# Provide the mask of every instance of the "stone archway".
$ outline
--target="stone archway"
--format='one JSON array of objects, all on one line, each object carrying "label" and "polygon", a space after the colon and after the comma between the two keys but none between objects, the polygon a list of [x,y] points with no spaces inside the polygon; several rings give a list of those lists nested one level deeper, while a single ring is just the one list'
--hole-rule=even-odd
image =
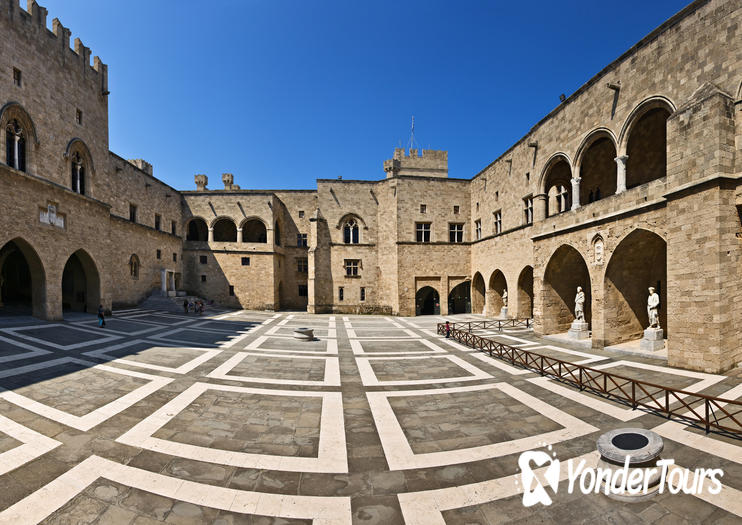
[{"label": "stone archway", "polygon": [[477,272],[472,280],[471,297],[471,307],[472,313],[480,314],[484,312],[485,300],[485,285],[484,280],[481,274]]},{"label": "stone archway", "polygon": [[516,314],[518,318],[533,318],[533,267],[527,265],[521,272],[518,279],[517,302],[517,310]]},{"label": "stone archway", "polygon": [[655,287],[660,297],[660,326],[667,332],[667,248],[665,240],[655,233],[641,229],[633,231],[621,241],[612,254],[606,270],[604,284],[604,344],[609,345],[641,338],[644,330],[648,325],[647,299],[649,286]]},{"label": "stone archway", "polygon": [[95,263],[88,253],[81,249],[73,253],[68,259],[65,265],[62,278],[62,300],[63,310],[83,312],[96,313],[100,302],[100,279],[98,270]]},{"label": "stone archway", "polygon": [[585,294],[585,320],[591,324],[591,285],[588,267],[582,255],[573,247],[569,245],[562,245],[554,253],[547,264],[542,285],[542,328],[544,334],[561,333],[567,331],[575,317],[575,300],[577,286],[582,287]]},{"label": "stone archway", "polygon": [[508,291],[507,281],[502,271],[498,269],[493,272],[490,277],[487,296],[488,304],[488,315],[496,317],[499,317],[502,309],[505,305],[502,296],[504,291]]},{"label": "stone archway", "polygon": [[449,292],[448,299],[448,314],[471,313],[471,281],[466,281],[457,285]]},{"label": "stone archway", "polygon": [[267,230],[265,225],[261,220],[253,218],[246,220],[242,227],[242,242],[267,243]]},{"label": "stone archway", "polygon": [[580,204],[585,205],[615,194],[617,189],[617,183],[616,146],[609,136],[598,134],[586,148],[580,160],[579,175],[581,180],[580,185]]},{"label": "stone archway", "polygon": [[237,229],[233,220],[228,218],[221,218],[214,222],[213,227],[213,240],[216,242],[237,242]]},{"label": "stone archway", "polygon": [[659,107],[652,107],[639,116],[632,122],[628,132],[628,139],[626,145],[627,162],[626,167],[626,188],[632,188],[666,176],[667,168],[667,120],[671,113],[671,109],[664,104]]},{"label": "stone archway", "polygon": [[33,315],[44,319],[46,310],[46,280],[43,265],[36,251],[24,239],[16,238],[8,242],[0,248],[0,315],[16,314],[23,315]]},{"label": "stone archway", "polygon": [[424,286],[417,291],[415,296],[416,312],[416,316],[425,315],[440,315],[440,300],[438,291],[434,288],[429,286]]},{"label": "stone archway", "polygon": [[187,231],[186,241],[193,241],[206,242],[208,239],[208,227],[205,220],[201,218],[197,217],[188,222]]}]

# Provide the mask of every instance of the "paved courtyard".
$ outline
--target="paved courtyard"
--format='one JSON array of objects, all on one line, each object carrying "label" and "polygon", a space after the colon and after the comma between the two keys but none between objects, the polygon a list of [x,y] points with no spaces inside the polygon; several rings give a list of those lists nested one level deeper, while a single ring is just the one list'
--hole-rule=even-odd
[{"label": "paved courtyard", "polygon": [[[0,523],[101,524],[211,523],[220,524],[370,524],[625,523],[742,523],[742,441],[703,432],[575,389],[511,366],[434,334],[438,316],[406,318],[254,312],[213,312],[203,317],[133,309],[116,313],[105,329],[97,329],[95,319],[84,315],[56,324],[18,317],[0,319]],[[600,495],[569,494],[563,481],[550,506],[523,507],[518,462],[519,453],[533,449],[549,450],[564,464],[573,457],[596,464],[596,437],[611,428],[636,426],[656,431],[666,439],[662,458],[672,458],[681,469],[723,468],[722,491],[717,495],[662,494],[642,503],[619,503]],[[515,346],[666,385],[735,399],[742,397],[742,371],[716,375],[670,369],[660,360],[574,348],[536,338],[529,330],[510,330],[487,334]],[[291,332],[298,327],[313,327],[318,338],[310,343],[294,340]],[[458,321],[482,317],[461,315],[446,318]]]}]

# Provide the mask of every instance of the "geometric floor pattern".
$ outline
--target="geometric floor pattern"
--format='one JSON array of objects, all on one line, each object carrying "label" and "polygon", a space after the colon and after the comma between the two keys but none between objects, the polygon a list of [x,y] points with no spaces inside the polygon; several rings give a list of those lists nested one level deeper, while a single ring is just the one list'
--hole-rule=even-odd
[{"label": "geometric floor pattern", "polygon": [[[93,317],[49,324],[32,318],[3,319],[0,335],[0,524],[52,523],[99,524],[213,523],[224,524],[479,524],[560,522],[577,523],[742,523],[742,441],[711,434],[574,389],[494,359],[434,334],[440,316],[408,318],[235,311],[198,316],[133,309],[117,313],[99,330]],[[596,463],[596,437],[608,430],[629,426],[653,429],[664,437],[663,457],[675,459],[676,469],[721,468],[723,489],[717,496],[665,493],[643,503],[620,503],[599,495],[552,493],[553,505],[524,508],[517,464],[520,452],[549,446],[562,463],[574,458]],[[742,372],[739,368],[724,375],[702,374],[670,368],[660,360],[581,348],[539,339],[530,330],[508,329],[486,334],[505,343],[577,363],[683,389],[736,399],[742,398]],[[304,343],[291,337],[295,327],[314,327],[316,340]],[[482,316],[458,315],[445,318],[453,321],[482,320]]]}]

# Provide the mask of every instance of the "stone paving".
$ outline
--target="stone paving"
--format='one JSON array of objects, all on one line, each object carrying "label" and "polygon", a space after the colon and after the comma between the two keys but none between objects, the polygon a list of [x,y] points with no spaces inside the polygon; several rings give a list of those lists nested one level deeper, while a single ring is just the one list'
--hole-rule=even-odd
[{"label": "stone paving", "polygon": [[[374,524],[623,523],[742,523],[742,442],[648,414],[509,365],[434,334],[438,316],[411,318],[222,311],[200,316],[132,309],[117,312],[101,330],[91,316],[77,315],[65,322],[49,323],[22,317],[0,319],[0,524],[132,524],[181,523],[248,524]],[[569,493],[563,480],[551,504],[524,508],[518,458],[526,450],[548,450],[564,464],[571,458],[595,463],[596,438],[606,430],[628,426],[653,429],[665,438],[664,458],[672,458],[681,469],[720,468],[724,471],[721,494],[662,494],[641,503],[619,503],[600,494]],[[503,342],[566,360],[665,385],[732,398],[742,398],[742,371],[736,369],[723,376],[667,368],[662,360],[594,350],[538,338],[526,329],[480,332]],[[291,331],[300,326],[314,327],[316,341],[295,341]],[[474,314],[447,317],[455,321],[482,319]]]}]

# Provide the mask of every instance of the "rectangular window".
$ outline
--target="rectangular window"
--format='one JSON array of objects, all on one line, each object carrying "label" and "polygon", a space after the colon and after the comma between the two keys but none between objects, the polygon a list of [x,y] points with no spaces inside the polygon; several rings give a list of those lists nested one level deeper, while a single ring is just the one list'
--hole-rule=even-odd
[{"label": "rectangular window", "polygon": [[234,286],[233,285],[229,285],[229,296],[234,296],[235,294],[234,290]]},{"label": "rectangular window", "polygon": [[338,290],[338,297],[339,301],[343,301],[344,299],[344,289],[343,287],[339,287]]},{"label": "rectangular window", "polygon": [[199,260],[200,264],[207,264],[208,260],[208,256],[204,255],[200,255],[202,256],[199,256]]},{"label": "rectangular window", "polygon": [[22,75],[20,70],[16,68],[13,68],[13,82],[15,86],[20,87],[21,87],[22,81]]},{"label": "rectangular window", "polygon": [[479,241],[482,237],[482,232],[481,219],[479,219],[475,221],[475,238]]},{"label": "rectangular window", "polygon": [[502,214],[501,210],[497,210],[499,211],[495,211],[493,215],[494,219],[494,232],[496,235],[502,233]]},{"label": "rectangular window", "polygon": [[176,223],[175,221],[171,221],[171,233],[174,235],[176,235]]},{"label": "rectangular window", "polygon": [[458,205],[454,205],[453,208],[453,213],[457,215],[460,213],[460,207]]},{"label": "rectangular window", "polygon": [[206,282],[206,275],[201,275],[201,282]]},{"label": "rectangular window", "polygon": [[454,243],[459,243],[463,242],[463,235],[464,225],[459,223],[453,223],[449,225],[449,242]]},{"label": "rectangular window", "polygon": [[78,125],[82,125],[83,121],[83,114],[81,110],[80,109],[76,109],[76,122]]},{"label": "rectangular window", "polygon": [[155,229],[159,231],[161,228],[161,217],[159,214],[155,214],[154,223],[154,225]]},{"label": "rectangular window", "polygon": [[365,287],[361,287],[360,290],[360,301],[365,301],[366,299],[366,292]]},{"label": "rectangular window", "polygon": [[308,288],[306,284],[299,284],[298,287],[298,293],[299,297],[308,297]]},{"label": "rectangular window", "polygon": [[177,262],[177,253],[173,253],[172,256],[173,262]]},{"label": "rectangular window", "polygon": [[298,258],[296,259],[297,263],[297,272],[300,273],[308,273],[308,259],[306,258]]},{"label": "rectangular window", "polygon": [[308,246],[307,239],[307,234],[305,233],[298,233],[297,236],[297,246],[300,247],[306,247]]},{"label": "rectangular window", "polygon": [[495,194],[495,200],[498,201],[499,201],[499,191],[496,191]]},{"label": "rectangular window", "polygon": [[532,196],[529,196],[524,199],[524,216],[525,224],[529,225],[533,223],[533,200]]},{"label": "rectangular window", "polygon": [[129,209],[129,218],[131,222],[136,222],[137,220],[137,206],[132,204],[130,204]]},{"label": "rectangular window", "polygon": [[344,264],[345,272],[346,276],[356,277],[359,276],[360,260],[350,259],[345,259]]},{"label": "rectangular window", "polygon": [[250,257],[243,257],[242,256],[241,261],[242,266],[250,266]]},{"label": "rectangular window", "polygon": [[416,223],[416,242],[422,242],[426,243],[430,242],[431,238],[430,232],[431,228],[431,223]]},{"label": "rectangular window", "polygon": [[298,217],[300,218],[304,218],[305,214],[306,213],[302,210],[299,210],[298,213]]},{"label": "rectangular window", "polygon": [[159,261],[161,258],[161,251],[162,250],[158,249],[156,251],[156,257]]},{"label": "rectangular window", "polygon": [[420,213],[425,214],[427,212],[427,208],[426,204],[420,204]]}]

